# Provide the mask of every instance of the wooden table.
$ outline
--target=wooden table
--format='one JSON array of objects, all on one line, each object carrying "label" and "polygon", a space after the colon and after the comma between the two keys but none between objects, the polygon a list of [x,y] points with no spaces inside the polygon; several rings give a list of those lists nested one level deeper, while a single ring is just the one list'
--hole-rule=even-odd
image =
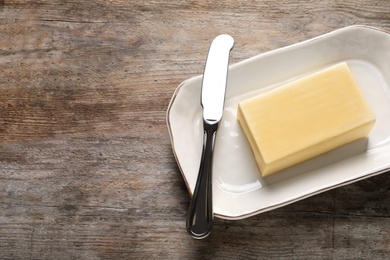
[{"label": "wooden table", "polygon": [[260,53],[302,41],[348,25],[364,24],[390,30],[390,0],[254,1],[230,0],[226,1],[62,0],[1,0],[0,8],[0,259],[190,259],[274,258],[283,259],[384,259],[390,255],[390,182],[388,173],[318,195],[279,209],[239,221],[216,220],[212,234],[205,240],[194,240],[185,231],[186,213],[190,199],[173,155],[165,119],[167,106],[176,87],[185,79],[203,72],[204,60],[211,40],[222,32],[234,36],[236,44],[231,56],[231,64]]}]

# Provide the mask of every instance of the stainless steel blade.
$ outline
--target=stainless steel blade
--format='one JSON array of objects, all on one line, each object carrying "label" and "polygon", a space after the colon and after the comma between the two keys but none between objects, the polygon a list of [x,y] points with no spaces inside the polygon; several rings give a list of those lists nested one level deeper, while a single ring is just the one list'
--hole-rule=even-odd
[{"label": "stainless steel blade", "polygon": [[234,44],[234,40],[230,35],[223,34],[216,37],[212,42],[209,51],[205,67],[203,78],[202,87],[201,104],[203,108],[203,119],[210,124],[215,124],[221,120],[223,112],[226,88],[229,59],[229,54]]}]

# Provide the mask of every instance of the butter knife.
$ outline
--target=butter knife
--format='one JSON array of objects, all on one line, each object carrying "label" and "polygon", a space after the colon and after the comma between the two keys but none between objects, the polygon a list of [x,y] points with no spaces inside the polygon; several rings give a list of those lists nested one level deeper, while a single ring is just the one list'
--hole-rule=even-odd
[{"label": "butter knife", "polygon": [[217,130],[223,114],[225,96],[230,52],[234,45],[234,40],[230,35],[223,34],[218,36],[212,41],[208,54],[204,71],[202,83],[201,103],[203,110],[203,126],[204,132],[202,153],[199,171],[194,191],[188,212],[186,227],[191,236],[197,239],[201,239],[207,237],[211,231],[213,223],[212,184],[212,158]]}]

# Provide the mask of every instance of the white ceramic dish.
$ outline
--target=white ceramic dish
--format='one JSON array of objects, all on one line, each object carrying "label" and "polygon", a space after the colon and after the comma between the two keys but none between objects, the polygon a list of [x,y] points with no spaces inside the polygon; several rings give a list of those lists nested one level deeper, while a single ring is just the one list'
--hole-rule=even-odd
[{"label": "white ceramic dish", "polygon": [[[230,66],[224,113],[217,136],[214,158],[213,173],[213,199],[215,216],[228,219],[240,219],[283,206],[324,191],[370,177],[390,170],[390,34],[381,30],[364,26],[349,26],[309,40],[257,56]],[[279,86],[287,82],[320,69],[342,61],[346,61],[377,118],[375,126],[367,140],[360,140],[265,178],[260,175],[249,145],[236,119],[237,103],[243,99]],[[189,79],[180,84],[173,96],[167,111],[167,123],[175,156],[190,193],[193,192],[198,172],[201,153],[203,131],[200,101],[201,75]]]}]

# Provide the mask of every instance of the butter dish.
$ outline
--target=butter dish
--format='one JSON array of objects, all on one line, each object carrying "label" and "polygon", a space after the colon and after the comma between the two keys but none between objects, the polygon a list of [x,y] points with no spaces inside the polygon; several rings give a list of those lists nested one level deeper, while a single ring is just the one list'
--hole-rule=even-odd
[{"label": "butter dish", "polygon": [[[258,55],[230,66],[224,112],[216,142],[213,169],[213,210],[216,217],[227,219],[240,219],[281,207],[319,193],[389,171],[390,165],[390,73],[390,34],[377,28],[356,25],[342,28],[306,41]],[[239,102],[259,94],[279,87],[291,81],[341,62],[347,63],[362,93],[369,104],[376,118],[375,125],[367,139],[351,143],[267,177],[262,177],[256,163],[249,144],[237,120],[237,108]],[[190,194],[192,194],[195,186],[202,149],[202,112],[199,103],[201,88],[201,74],[182,82],[174,93],[167,110],[167,123],[172,145],[173,152]]]}]

